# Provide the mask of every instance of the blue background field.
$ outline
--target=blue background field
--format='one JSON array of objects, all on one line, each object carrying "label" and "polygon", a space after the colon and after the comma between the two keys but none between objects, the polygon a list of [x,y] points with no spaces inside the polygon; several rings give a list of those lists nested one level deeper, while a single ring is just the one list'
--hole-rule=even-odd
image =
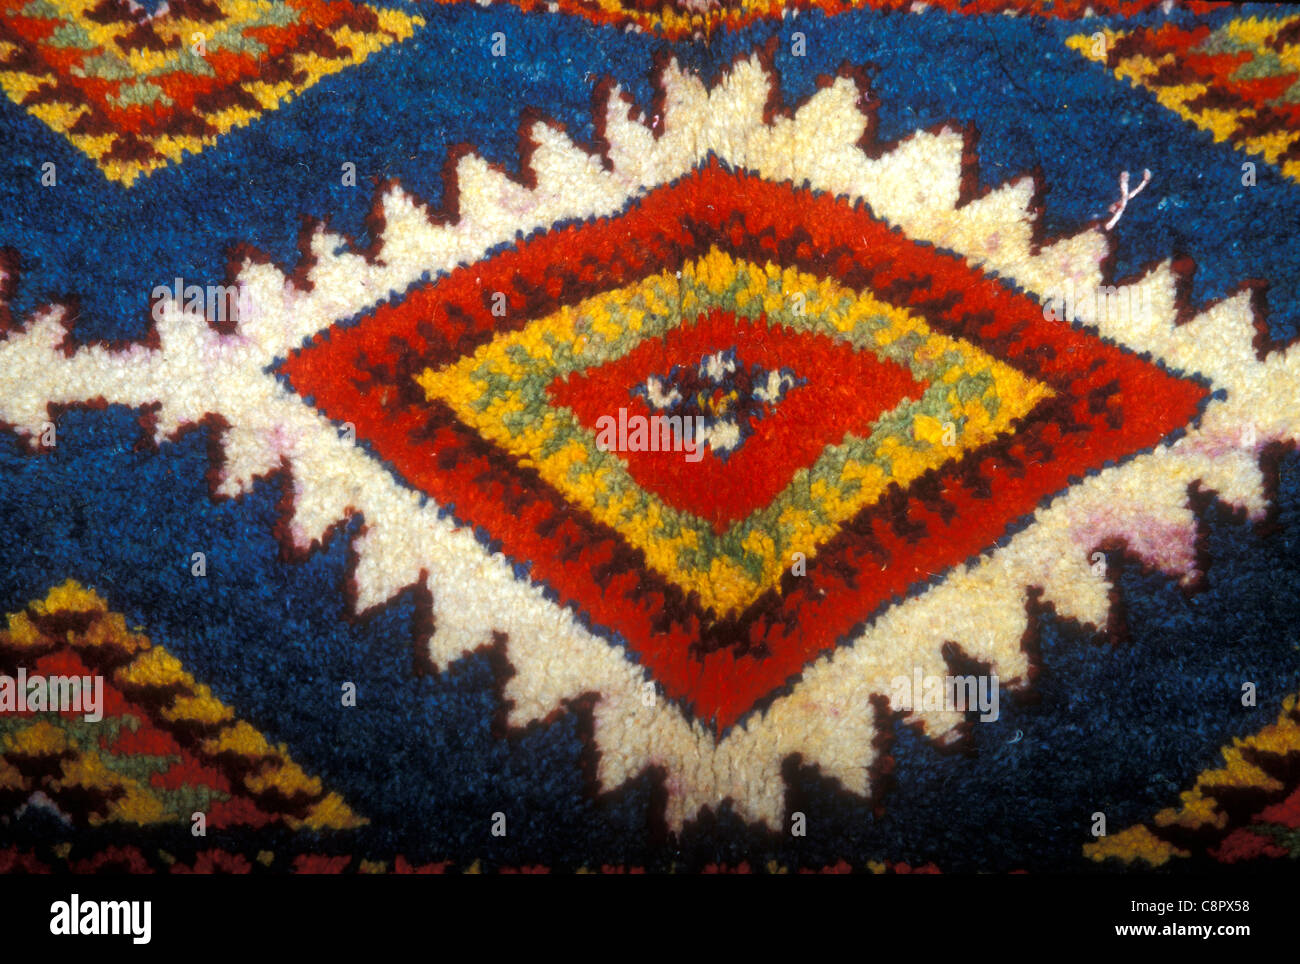
[{"label": "blue background field", "polygon": [[[650,780],[597,804],[581,782],[577,721],[570,715],[504,742],[488,733],[497,698],[488,659],[470,656],[439,677],[413,674],[412,599],[401,598],[368,622],[349,621],[340,593],[347,558],[342,538],[304,563],[282,563],[271,532],[279,486],[262,482],[245,499],[214,504],[206,492],[206,428],[152,453],[134,452],[135,413],[116,408],[64,415],[55,452],[37,457],[0,444],[0,612],[14,612],[69,577],[94,587],[218,695],[371,821],[358,847],[377,855],[574,865],[775,860],[809,864],[890,859],[965,871],[1078,867],[1092,812],[1106,811],[1112,831],[1174,804],[1198,771],[1219,762],[1218,747],[1275,719],[1283,697],[1300,687],[1295,624],[1300,613],[1300,477],[1295,456],[1283,460],[1278,532],[1265,538],[1218,506],[1207,514],[1212,564],[1206,591],[1187,597],[1169,580],[1125,568],[1121,586],[1133,640],[1112,648],[1047,619],[1036,705],[1003,694],[1001,721],[976,728],[974,755],[944,754],[905,728],[896,733],[897,782],[882,815],[808,771],[792,770],[794,794],[809,817],[809,837],[796,841],[747,827],[727,809],[686,830],[674,848],[646,842]],[[16,316],[53,299],[76,298],[78,338],[141,338],[149,326],[149,295],[156,284],[221,282],[228,246],[247,241],[291,267],[302,216],[320,217],[364,244],[373,183],[392,177],[435,205],[442,197],[441,169],[453,144],[473,143],[487,159],[517,170],[517,124],[524,109],[541,105],[581,141],[592,137],[590,88],[610,74],[648,108],[652,59],[663,42],[561,16],[525,16],[510,8],[418,6],[428,26],[207,149],[124,190],[66,142],[6,99],[0,105],[0,247],[14,247],[23,261]],[[1179,252],[1196,259],[1195,301],[1222,297],[1246,279],[1268,279],[1269,322],[1275,339],[1293,338],[1300,315],[1300,189],[1257,158],[1258,186],[1241,187],[1242,154],[1199,131],[1063,46],[1064,38],[1096,24],[953,17],[928,14],[810,15],[679,48],[685,64],[706,73],[779,34],[778,64],[788,103],[811,94],[817,77],[845,63],[874,65],[880,136],[891,140],[949,120],[978,127],[981,181],[992,186],[1036,167],[1044,173],[1047,234],[1070,233],[1108,212],[1122,169],[1153,171],[1153,182],[1128,208],[1116,232],[1118,277]],[[1260,707],[1243,710],[1238,697],[1242,680],[1260,684]],[[488,817],[498,809],[510,815],[510,836],[491,838]],[[796,28],[807,36],[807,57],[791,58],[787,38]],[[190,552],[208,553],[207,579],[189,576]],[[358,684],[359,707],[339,706],[341,682]],[[39,187],[40,163],[57,163],[59,186]],[[509,57],[487,55],[492,32],[507,34]],[[357,164],[359,187],[340,185],[343,162]],[[35,824],[8,828],[14,834],[45,832]]]}]

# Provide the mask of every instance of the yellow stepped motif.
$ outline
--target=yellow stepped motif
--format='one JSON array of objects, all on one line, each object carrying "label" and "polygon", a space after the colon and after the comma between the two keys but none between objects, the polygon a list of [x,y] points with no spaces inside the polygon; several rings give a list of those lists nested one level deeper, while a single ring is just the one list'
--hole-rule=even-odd
[{"label": "yellow stepped motif", "polygon": [[210,787],[188,785],[181,790],[162,790],[149,779],[171,761],[139,754],[112,754],[109,747],[123,727],[136,730],[149,725],[168,734],[200,763],[224,774],[234,795],[249,797],[263,812],[280,818],[291,829],[344,830],[364,825],[337,793],[325,791],[319,778],[307,775],[290,757],[286,746],[274,745],[185,670],[177,658],[141,634],[128,630],[122,614],[110,612],[103,598],[70,579],[19,613],[9,615],[0,636],[0,673],[11,675],[21,666],[31,673],[37,661],[70,649],[92,671],[148,715],[144,720],[128,714],[85,724],[76,715],[0,713],[0,801],[18,805],[39,791],[68,811],[85,810],[85,819],[91,826],[120,822],[144,825],[190,821],[194,810],[226,795]]},{"label": "yellow stepped motif", "polygon": [[137,179],[215,144],[220,137],[276,109],[329,75],[357,66],[384,47],[409,39],[425,20],[393,10],[315,0],[213,0],[214,16],[202,20],[167,12],[140,22],[125,3],[114,9],[95,0],[0,0],[0,89],[90,158],[111,181],[130,187]]},{"label": "yellow stepped motif", "polygon": [[[1065,43],[1084,57],[1107,66],[1117,78],[1151,92],[1160,104],[1213,136],[1216,143],[1226,142],[1239,149],[1260,156],[1292,180],[1300,181],[1300,160],[1295,149],[1300,142],[1300,126],[1286,121],[1286,111],[1272,111],[1269,105],[1243,102],[1233,107],[1212,107],[1199,102],[1206,94],[1218,92],[1228,99],[1226,81],[1267,77],[1294,78],[1292,85],[1282,99],[1285,107],[1300,102],[1300,45],[1277,42],[1277,37],[1300,21],[1300,16],[1273,19],[1241,18],[1224,24],[1195,46],[1146,50],[1155,46],[1151,32],[1100,30],[1094,33],[1071,36]],[[1245,60],[1231,75],[1188,78],[1172,83],[1162,77],[1162,71],[1187,75],[1186,54],[1241,54]],[[1115,44],[1127,38],[1144,39],[1133,53],[1116,54]]]},{"label": "yellow stepped motif", "polygon": [[1162,866],[1172,860],[1190,857],[1190,852],[1170,842],[1193,833],[1220,840],[1235,828],[1222,802],[1224,796],[1235,791],[1257,791],[1267,800],[1280,800],[1297,788],[1278,779],[1260,766],[1261,761],[1278,761],[1277,771],[1284,768],[1282,761],[1289,761],[1293,768],[1300,763],[1300,709],[1297,694],[1286,699],[1276,722],[1243,739],[1239,737],[1221,751],[1225,762],[1224,766],[1202,772],[1191,787],[1180,795],[1181,806],[1160,810],[1147,824],[1138,824],[1083,846],[1084,855],[1098,862],[1113,858],[1130,865],[1139,861],[1155,867]]}]

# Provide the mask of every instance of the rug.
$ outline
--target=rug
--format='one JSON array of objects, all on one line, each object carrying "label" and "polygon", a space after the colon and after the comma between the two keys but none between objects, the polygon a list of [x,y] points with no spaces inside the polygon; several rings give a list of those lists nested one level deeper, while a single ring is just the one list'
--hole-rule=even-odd
[{"label": "rug", "polygon": [[0,871],[8,873],[1126,873],[1291,868],[1300,852],[1300,347],[1300,14],[1282,6],[1136,0],[726,0],[496,0],[0,0],[0,777]]}]

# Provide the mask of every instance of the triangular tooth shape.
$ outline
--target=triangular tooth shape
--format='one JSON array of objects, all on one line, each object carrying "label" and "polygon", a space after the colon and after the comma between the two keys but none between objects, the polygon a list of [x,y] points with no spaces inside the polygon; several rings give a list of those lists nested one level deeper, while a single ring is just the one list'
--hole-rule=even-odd
[{"label": "triangular tooth shape", "polygon": [[[316,260],[309,274],[310,290],[302,301],[286,308],[282,325],[283,336],[298,335],[299,339],[309,337],[320,328],[320,316],[337,317],[358,311],[388,292],[376,290],[376,268],[362,256],[350,250],[343,239],[336,235],[321,233],[313,238],[312,251]],[[424,227],[425,233],[437,229],[427,223]]]},{"label": "triangular tooth shape", "polygon": [[778,119],[772,128],[772,157],[789,166],[790,174],[780,173],[782,168],[761,168],[766,177],[827,185],[836,194],[856,191],[867,179],[869,170],[874,170],[874,163],[864,156],[859,144],[867,131],[869,118],[857,108],[858,88],[849,79],[841,77],[828,87],[821,89],[799,108],[793,120]]},{"label": "triangular tooth shape", "polygon": [[985,195],[971,200],[963,209],[973,215],[981,215],[983,219],[991,223],[1022,224],[1030,227],[1037,219],[1037,214],[1032,207],[1036,188],[1034,177],[1024,175],[999,187],[990,189]]},{"label": "triangular tooth shape", "polygon": [[[1238,447],[1255,455],[1269,441],[1292,442],[1300,441],[1300,422],[1295,413],[1300,410],[1300,346],[1294,345],[1283,351],[1275,351],[1262,362],[1220,373],[1220,385],[1226,384],[1226,398],[1209,406],[1198,430],[1189,435],[1198,442],[1192,451],[1211,455]],[[1217,368],[1217,359],[1207,360],[1200,370]]]},{"label": "triangular tooth shape", "polygon": [[368,528],[356,538],[353,547],[357,559],[354,572],[355,604],[358,612],[366,612],[400,593],[403,589],[420,581],[421,576],[419,535],[411,531],[400,531],[393,527],[368,520]]},{"label": "triangular tooth shape", "polygon": [[66,310],[61,306],[50,306],[33,314],[25,326],[18,330],[10,332],[0,343],[0,349],[9,352],[37,352],[51,355],[67,336]]},{"label": "triangular tooth shape", "polygon": [[[520,724],[547,715],[552,707],[588,691],[601,692],[605,698],[615,699],[617,694],[635,694],[639,688],[636,668],[610,647],[601,648],[597,640],[593,646],[573,646],[568,641],[584,634],[569,612],[549,605],[542,599],[534,598],[525,617],[503,625],[510,638],[510,657],[515,673],[506,683],[505,691],[512,704],[511,722]],[[523,615],[516,609],[512,615]]]},{"label": "triangular tooth shape", "polygon": [[[1061,508],[1061,518],[1071,531],[1091,534],[1094,541],[1118,537],[1147,564],[1191,584],[1199,574],[1196,549],[1197,521],[1187,502],[1187,487],[1192,478],[1171,463],[1166,453],[1165,457],[1127,466],[1126,483],[1122,491],[1117,491],[1098,476],[1090,478],[1074,490]],[[1170,469],[1162,471],[1160,465],[1168,465]]]},{"label": "triangular tooth shape", "polygon": [[314,231],[309,241],[309,251],[318,262],[332,260],[339,255],[347,252],[349,247],[348,239],[321,226]]},{"label": "triangular tooth shape", "polygon": [[959,132],[946,128],[937,133],[918,132],[901,142],[897,148],[874,162],[867,182],[859,186],[873,211],[913,236],[931,241],[946,228],[960,197],[965,139]]},{"label": "triangular tooth shape", "polygon": [[1242,291],[1211,306],[1181,326],[1173,336],[1171,345],[1166,348],[1167,360],[1176,366],[1194,368],[1227,385],[1240,385],[1244,374],[1253,370],[1257,364],[1254,342],[1256,334],[1253,301],[1249,291]]},{"label": "triangular tooth shape", "polygon": [[1246,449],[1220,451],[1212,456],[1204,450],[1195,459],[1194,472],[1204,487],[1212,491],[1223,501],[1246,510],[1250,517],[1257,520],[1264,516],[1268,508],[1266,479],[1260,467],[1257,446],[1253,445]]},{"label": "triangular tooth shape", "polygon": [[1090,228],[1069,237],[1060,239],[1042,247],[1037,256],[1027,260],[1023,268],[1005,267],[1004,271],[1023,287],[1043,298],[1062,296],[1065,292],[1084,293],[1095,291],[1102,281],[1102,264],[1109,252],[1109,243],[1105,234],[1098,229]]},{"label": "triangular tooth shape", "polygon": [[[456,177],[462,203],[469,199],[474,213],[487,210],[505,212],[535,203],[528,188],[520,184],[476,154],[467,154],[460,159],[456,168]],[[537,125],[541,129],[546,125]]]},{"label": "triangular tooth shape", "polygon": [[782,753],[775,733],[769,726],[752,731],[746,731],[735,739],[727,741],[708,774],[711,779],[709,786],[715,799],[730,799],[738,817],[747,822],[761,822],[772,828],[780,827],[785,810],[786,786],[781,770]]},{"label": "triangular tooth shape", "polygon": [[1045,551],[1033,554],[1033,561],[1020,570],[1027,585],[1037,586],[1042,590],[1044,602],[1053,605],[1058,615],[1102,630],[1107,623],[1111,607],[1110,594],[1112,585],[1108,578],[1105,557],[1097,547],[1076,546],[1071,552]]},{"label": "triangular tooth shape", "polygon": [[[896,608],[887,611],[850,646],[839,648],[804,671],[800,693],[814,705],[830,704],[837,705],[853,700],[866,705],[874,694],[886,696],[894,712],[905,712],[909,720],[923,721],[928,734],[935,738],[962,721],[962,715],[924,712],[918,703],[907,704],[909,689],[900,692],[898,683],[905,679],[909,684],[919,674],[922,678],[947,676],[948,668],[942,656],[943,647],[961,628],[951,629],[949,616],[955,609],[944,607],[944,597],[928,597],[945,589],[946,583],[930,590],[915,606],[903,612]],[[1017,644],[990,656],[987,661],[1011,665],[1011,671],[998,670],[1003,676],[1021,675],[1025,669],[1016,662],[1020,651]],[[1015,620],[1014,610],[1001,609],[996,618]],[[974,650],[978,645],[967,636],[960,641]],[[896,705],[895,696],[904,698]],[[866,745],[858,748],[866,754]]]},{"label": "triangular tooth shape", "polygon": [[1143,331],[1150,344],[1160,346],[1162,352],[1170,349],[1177,336],[1178,300],[1179,280],[1171,261],[1165,260],[1130,285],[1119,287],[1112,296],[1107,288],[1102,290],[1103,297],[1097,300],[1097,308],[1120,321],[1129,320],[1139,338]]},{"label": "triangular tooth shape", "polygon": [[432,232],[437,231],[437,226],[432,223],[427,209],[419,204],[404,191],[397,187],[393,187],[384,193],[381,200],[384,227],[378,260],[387,265],[409,267],[422,262]]},{"label": "triangular tooth shape", "polygon": [[825,776],[835,779],[847,790],[865,796],[870,790],[870,768],[874,761],[873,741],[877,734],[874,709],[869,695],[844,679],[828,681],[814,692],[802,689],[769,710],[763,732],[778,734],[779,748],[773,748],[774,759],[778,761],[792,754],[800,754],[806,763],[815,764]]},{"label": "triangular tooth shape", "polygon": [[345,496],[346,489],[333,488],[317,485],[295,483],[293,494],[293,511],[288,523],[290,537],[294,547],[301,552],[307,550],[315,543],[323,541],[326,534],[338,521],[347,517],[352,512],[352,503]]},{"label": "triangular tooth shape", "polygon": [[[546,627],[548,618],[557,621],[572,618],[565,614],[558,614],[541,595],[540,589],[516,582],[509,567],[501,556],[470,555],[475,546],[470,535],[461,530],[444,544],[441,553],[424,551],[417,557],[429,561],[428,581],[433,590],[432,614],[435,630],[430,640],[428,655],[434,666],[441,667],[491,642],[495,632],[503,633],[512,648],[540,627]],[[610,648],[586,646],[591,640],[567,622],[568,633],[556,641],[556,646],[583,646],[588,654],[593,651],[607,654]],[[543,628],[542,637],[555,639],[553,631]],[[459,554],[455,547],[457,542],[464,544]]]},{"label": "triangular tooth shape", "polygon": [[545,199],[553,199],[557,205],[557,217],[563,205],[570,204],[576,196],[586,199],[591,215],[607,214],[621,207],[622,190],[603,169],[600,159],[581,149],[560,131],[549,125],[537,123],[533,135],[536,146],[531,158],[531,164],[537,178],[537,195]]},{"label": "triangular tooth shape", "polygon": [[797,109],[793,121],[810,139],[815,137],[819,145],[834,148],[857,145],[868,131],[869,117],[858,109],[859,89],[853,81],[845,77],[838,77],[833,83],[819,90]]},{"label": "triangular tooth shape", "polygon": [[225,459],[221,469],[217,491],[220,495],[232,498],[251,490],[254,480],[271,472],[280,466],[281,451],[273,433],[237,424],[226,429],[222,437]]},{"label": "triangular tooth shape", "polygon": [[760,821],[770,827],[779,827],[784,809],[785,788],[774,743],[770,736],[728,739],[713,751],[708,735],[693,725],[688,736],[682,736],[677,728],[655,731],[653,747],[672,747],[672,755],[655,760],[668,768],[666,815],[669,825],[675,827],[694,816],[705,806],[716,807],[720,801],[729,800],[737,815],[746,822]]},{"label": "triangular tooth shape", "polygon": [[662,704],[654,697],[643,698],[644,687],[603,695],[593,709],[595,735],[599,746],[619,749],[601,754],[596,774],[598,786],[607,789],[616,788],[651,766],[659,766],[673,773],[680,773],[686,760],[697,748],[698,734],[677,714],[664,712]]},{"label": "triangular tooth shape", "polygon": [[684,167],[694,162],[699,155],[699,144],[703,139],[697,136],[701,130],[708,130],[713,116],[707,91],[698,76],[681,74],[675,61],[665,71],[663,77],[663,115],[657,118],[662,132],[660,148],[662,152],[671,144],[676,151],[688,152],[682,160]]},{"label": "triangular tooth shape", "polygon": [[620,88],[610,90],[604,109],[605,123],[605,138],[609,145],[608,154],[616,174],[625,179],[644,184],[649,162],[655,148],[654,135],[645,124],[631,116],[632,111]]},{"label": "triangular tooth shape", "polygon": [[1177,313],[1175,280],[1169,268],[1163,264],[1133,284],[1120,286],[1108,285],[1075,288],[1074,294],[1076,299],[1074,318],[1097,328],[1100,333],[1142,351],[1166,358],[1175,341]]},{"label": "triangular tooth shape", "polygon": [[455,611],[435,606],[433,619],[435,628],[429,639],[427,651],[430,664],[439,671],[444,671],[451,663],[492,643],[493,635],[491,627],[477,621],[457,619]]},{"label": "triangular tooth shape", "polygon": [[243,338],[256,345],[262,357],[268,361],[285,354],[315,332],[322,324],[318,316],[313,322],[308,312],[293,312],[286,310],[287,280],[283,273],[270,264],[245,262],[233,282],[239,292],[238,330]]},{"label": "triangular tooth shape", "polygon": [[728,119],[756,126],[761,125],[764,108],[771,98],[775,81],[772,75],[755,58],[737,62],[735,69],[722,79],[721,83],[709,94],[718,112],[731,111],[715,114],[719,120]]},{"label": "triangular tooth shape", "polygon": [[992,665],[1003,681],[1025,677],[1028,671],[1028,660],[1020,646],[1028,623],[1023,580],[1015,578],[1010,566],[1000,561],[989,561],[968,570],[954,572],[944,584],[935,588],[940,594],[931,605],[946,606],[941,624],[933,627],[938,637],[934,642],[939,651],[948,642],[956,643],[970,658]]},{"label": "triangular tooth shape", "polygon": [[[363,496],[359,472],[352,471],[351,459],[337,457],[324,446],[303,446],[295,452],[295,469],[292,492],[292,515],[288,521],[289,533],[295,548],[306,551],[314,542],[321,541],[333,526],[348,518],[362,504]],[[341,447],[347,443],[340,439],[335,443]]]},{"label": "triangular tooth shape", "polygon": [[[748,148],[750,140],[756,137],[765,140],[770,136],[764,129],[762,121],[764,108],[770,97],[772,89],[772,77],[754,61],[746,61],[737,65],[736,69],[710,95],[708,124],[710,129],[702,139],[726,145],[740,165],[753,165],[753,153]],[[735,136],[738,131],[741,135],[738,141]]]},{"label": "triangular tooth shape", "polygon": [[[953,213],[947,234],[932,239],[935,244],[968,252],[968,257],[995,272],[1009,275],[1032,258],[1031,249],[1033,229],[1033,219],[1029,211],[1034,189],[1032,179],[1026,177],[972,201]],[[999,225],[996,231],[989,233],[989,224]]]}]

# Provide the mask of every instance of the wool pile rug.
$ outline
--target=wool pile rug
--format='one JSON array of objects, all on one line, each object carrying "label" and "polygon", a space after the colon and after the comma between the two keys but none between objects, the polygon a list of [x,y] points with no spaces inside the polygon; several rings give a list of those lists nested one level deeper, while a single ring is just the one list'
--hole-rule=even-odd
[{"label": "wool pile rug", "polygon": [[1136,0],[554,0],[0,0],[0,872],[258,873],[665,872],[1174,872],[1291,866],[1300,852],[1300,347],[1300,13],[1282,6]]}]

